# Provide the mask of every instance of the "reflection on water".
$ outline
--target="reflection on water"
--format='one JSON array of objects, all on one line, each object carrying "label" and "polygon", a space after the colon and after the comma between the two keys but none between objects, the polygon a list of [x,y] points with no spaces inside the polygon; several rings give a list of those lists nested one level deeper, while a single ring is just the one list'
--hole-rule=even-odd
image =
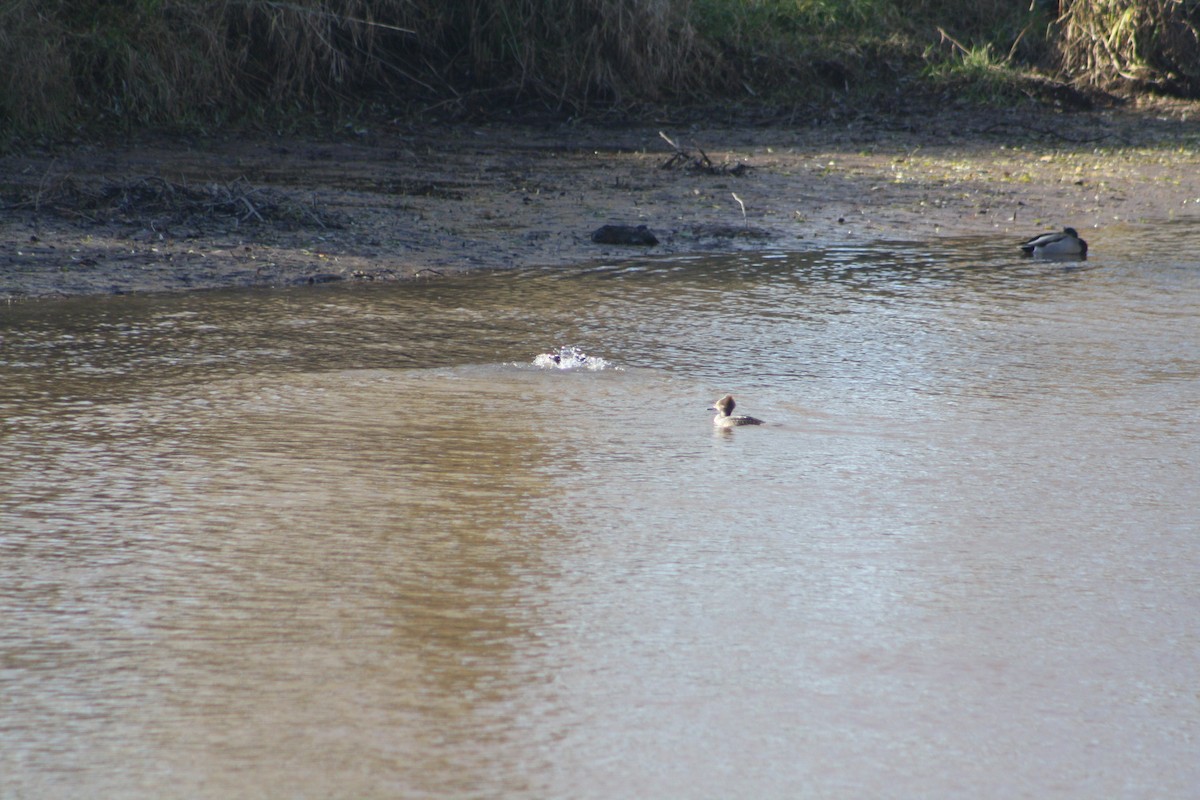
[{"label": "reflection on water", "polygon": [[[0,795],[20,797],[463,796],[495,797],[898,796],[1186,796],[1199,782],[1200,697],[1194,689],[1200,645],[1200,530],[1197,525],[1200,241],[1192,226],[1169,225],[1150,256],[1119,235],[1091,236],[1092,260],[1068,266],[1021,261],[1007,244],[944,241],[933,251],[883,247],[637,262],[580,269],[516,272],[384,287],[97,299],[11,306],[1,310],[0,630]],[[769,425],[714,435],[708,405],[726,391]]]}]

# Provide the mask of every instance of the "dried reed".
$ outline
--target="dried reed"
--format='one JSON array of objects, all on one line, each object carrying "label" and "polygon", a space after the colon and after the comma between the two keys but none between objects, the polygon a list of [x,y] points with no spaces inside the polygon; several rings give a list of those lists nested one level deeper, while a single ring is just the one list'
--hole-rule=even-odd
[{"label": "dried reed", "polygon": [[1193,95],[1200,93],[1200,5],[1179,0],[1076,0],[1067,5],[1059,22],[1062,27],[1061,47],[1063,70],[1078,83],[1108,89],[1120,88],[1153,89]]},{"label": "dried reed", "polygon": [[[0,0],[0,134],[62,133],[76,126],[103,125],[207,128],[235,118],[300,119],[322,112],[355,112],[365,106],[475,111],[518,101],[572,111],[653,102],[783,99],[791,103],[921,81],[930,63],[960,60],[961,52],[994,54],[997,67],[981,72],[990,82],[1006,69],[1027,66],[1055,49],[1046,43],[1058,37],[1062,67],[1081,83],[1104,85],[1120,81],[1200,93],[1200,47],[1197,43],[1198,3],[1187,0],[1033,0],[1032,6],[1004,0],[453,0],[117,0],[97,4],[70,0]],[[947,51],[939,31],[948,31],[959,50]],[[1061,5],[1066,9],[1055,26],[1046,10]]]}]

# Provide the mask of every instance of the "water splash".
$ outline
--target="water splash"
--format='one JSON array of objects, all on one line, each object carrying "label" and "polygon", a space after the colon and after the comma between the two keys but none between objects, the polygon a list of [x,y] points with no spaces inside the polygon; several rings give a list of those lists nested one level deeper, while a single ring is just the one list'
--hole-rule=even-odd
[{"label": "water splash", "polygon": [[557,352],[550,352],[538,354],[532,361],[533,366],[543,369],[551,369],[568,370],[581,369],[591,371],[600,371],[614,366],[605,359],[597,356],[589,356],[576,346],[564,346]]}]

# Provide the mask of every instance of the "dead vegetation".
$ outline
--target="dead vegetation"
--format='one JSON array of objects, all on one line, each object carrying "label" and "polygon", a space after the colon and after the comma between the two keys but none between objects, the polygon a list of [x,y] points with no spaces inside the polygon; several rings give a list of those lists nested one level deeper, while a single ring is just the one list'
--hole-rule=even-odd
[{"label": "dead vegetation", "polygon": [[739,176],[745,175],[750,169],[749,165],[740,162],[735,164],[729,162],[715,163],[699,145],[693,143],[694,153],[680,146],[664,133],[660,131],[658,135],[672,148],[673,152],[671,156],[658,167],[665,170],[681,169],[700,174],[722,176],[726,175]]},{"label": "dead vegetation", "polygon": [[1200,95],[1200,5],[1176,0],[1077,0],[1067,5],[1061,18],[1063,70],[1078,84],[1109,90],[1127,88],[1188,96]]},{"label": "dead vegetation", "polygon": [[680,106],[724,108],[739,104],[795,116],[816,108],[904,107],[906,95],[943,91],[928,75],[952,71],[956,98],[967,81],[985,98],[1006,98],[1032,74],[1077,86],[1200,94],[1200,6],[1179,0],[1071,0],[1013,3],[1009,0],[858,0],[848,3],[783,0],[433,0],[141,0],[137,2],[83,3],[64,0],[6,0],[0,3],[0,48],[7,68],[0,72],[0,149],[45,137],[70,137],[80,131],[145,127],[210,132],[236,120],[286,129],[329,117],[467,117],[519,110],[573,114]]}]

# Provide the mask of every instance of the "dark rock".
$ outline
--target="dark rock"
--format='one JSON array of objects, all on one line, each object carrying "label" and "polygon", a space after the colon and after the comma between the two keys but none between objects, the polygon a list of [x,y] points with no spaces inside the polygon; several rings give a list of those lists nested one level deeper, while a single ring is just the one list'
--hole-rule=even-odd
[{"label": "dark rock", "polygon": [[592,233],[591,239],[594,243],[601,244],[643,246],[652,246],[658,244],[658,240],[652,232],[644,225],[633,226],[629,225],[604,225]]}]

